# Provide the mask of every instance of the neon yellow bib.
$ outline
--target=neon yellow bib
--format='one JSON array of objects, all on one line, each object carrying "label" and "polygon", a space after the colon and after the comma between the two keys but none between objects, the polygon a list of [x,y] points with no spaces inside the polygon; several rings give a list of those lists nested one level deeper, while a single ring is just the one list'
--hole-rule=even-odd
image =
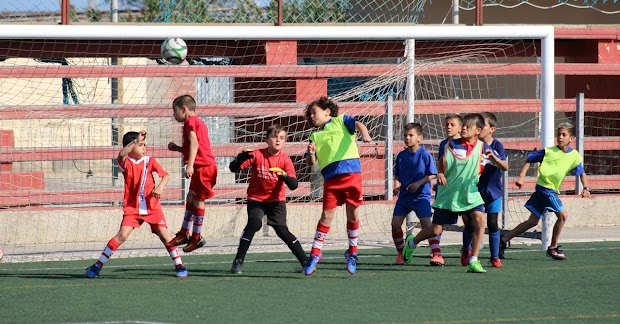
[{"label": "neon yellow bib", "polygon": [[333,163],[344,160],[359,158],[359,154],[355,140],[355,134],[350,134],[344,123],[344,115],[339,115],[326,124],[322,130],[311,134],[310,139],[316,145],[316,154],[321,170]]},{"label": "neon yellow bib", "polygon": [[562,183],[567,174],[581,163],[582,159],[578,152],[575,150],[565,153],[556,146],[545,148],[545,154],[542,162],[538,168],[539,175],[537,180],[537,184],[543,187],[555,190],[558,194]]}]

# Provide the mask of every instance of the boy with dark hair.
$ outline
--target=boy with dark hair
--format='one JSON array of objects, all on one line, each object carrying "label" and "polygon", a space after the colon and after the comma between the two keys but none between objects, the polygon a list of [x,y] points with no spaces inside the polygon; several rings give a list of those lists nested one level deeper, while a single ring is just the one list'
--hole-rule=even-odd
[{"label": "boy with dark hair", "polygon": [[466,114],[463,119],[464,123],[461,134],[461,138],[449,141],[446,145],[444,151],[439,151],[439,158],[437,180],[437,194],[433,206],[434,210],[433,225],[430,229],[423,229],[415,237],[411,234],[407,237],[403,251],[403,260],[408,263],[413,256],[413,252],[419,242],[430,237],[440,235],[443,230],[443,226],[447,224],[456,224],[459,215],[466,217],[473,227],[472,253],[466,272],[479,273],[487,272],[482,267],[478,258],[481,243],[484,233],[484,203],[477,187],[480,175],[489,160],[484,157],[484,152],[491,149],[477,138],[484,127],[484,118],[479,114]]},{"label": "boy with dark hair", "polygon": [[324,179],[323,210],[317,226],[311,252],[304,271],[305,275],[311,275],[315,270],[318,263],[322,258],[321,250],[326,236],[330,229],[337,207],[346,204],[347,230],[349,248],[345,253],[345,258],[347,262],[347,270],[352,274],[356,272],[357,258],[357,247],[359,227],[359,208],[363,203],[361,167],[361,163],[356,141],[356,131],[360,132],[363,141],[367,143],[372,141],[366,126],[351,116],[344,114],[338,115],[339,108],[335,102],[326,97],[322,97],[306,106],[305,115],[308,121],[320,130],[311,134],[307,150],[306,161],[310,166],[318,161]]},{"label": "boy with dark hair", "polygon": [[558,244],[560,235],[568,216],[567,212],[558,196],[561,185],[567,174],[578,175],[583,185],[582,197],[588,197],[590,193],[587,177],[581,162],[582,158],[577,151],[572,149],[569,145],[574,138],[574,126],[569,123],[562,123],[558,126],[556,139],[558,144],[529,154],[515,183],[518,188],[522,187],[526,175],[531,163],[540,163],[538,170],[538,176],[535,191],[524,206],[531,212],[529,219],[519,224],[514,229],[503,235],[500,241],[500,249],[503,253],[509,240],[537,225],[546,211],[553,211],[557,216],[557,220],[554,226],[551,242],[546,255],[555,260],[564,260],[566,257]]},{"label": "boy with dark hair", "polygon": [[[174,118],[178,122],[183,123],[182,147],[170,141],[168,145],[169,150],[183,153],[183,160],[186,165],[185,177],[191,179],[189,190],[186,201],[186,209],[182,226],[175,238],[167,243],[168,246],[175,246],[187,244],[183,249],[184,252],[190,252],[201,247],[206,243],[201,234],[205,212],[205,205],[204,200],[211,198],[215,195],[213,188],[216,184],[217,174],[217,167],[215,159],[212,153],[207,125],[196,115],[196,101],[189,95],[183,95],[176,98],[172,105]],[[192,234],[189,238],[189,227],[193,220]]]},{"label": "boy with dark hair", "polygon": [[[487,227],[489,238],[489,245],[491,256],[489,263],[494,267],[498,268],[503,266],[500,260],[504,256],[500,254],[499,244],[500,236],[500,230],[498,224],[498,217],[502,207],[503,186],[502,185],[502,171],[508,170],[505,151],[503,144],[498,140],[493,138],[493,134],[496,129],[497,123],[497,118],[493,113],[487,112],[480,114],[484,117],[485,125],[478,137],[491,148],[484,153],[493,162],[485,166],[478,183],[478,189],[484,202],[485,211],[487,216]],[[467,222],[463,234],[463,247],[461,253],[461,266],[467,266],[470,254],[470,247],[472,239],[473,228]]]},{"label": "boy with dark hair", "polygon": [[[167,171],[152,157],[146,156],[146,131],[139,132],[128,132],[123,137],[123,147],[118,154],[117,163],[124,177],[124,194],[123,217],[119,231],[106,245],[98,261],[86,270],[85,277],[94,278],[98,276],[102,268],[121,244],[125,242],[133,230],[140,227],[146,221],[151,227],[151,231],[158,236],[164,245],[173,237],[168,230],[165,217],[159,201],[164,187],[169,181],[170,177]],[[176,246],[165,246],[174,263],[177,277],[187,277],[187,270],[184,266]],[[162,179],[156,187],[153,173],[157,173]]]},{"label": "boy with dark hair", "polygon": [[[394,171],[394,195],[398,196],[394,210],[391,224],[392,230],[392,236],[397,252],[396,265],[403,265],[402,252],[404,245],[404,237],[402,226],[406,216],[413,211],[419,219],[423,230],[432,226],[431,220],[432,214],[430,199],[431,195],[430,181],[436,178],[437,172],[433,156],[419,144],[423,139],[422,126],[418,123],[409,123],[404,126],[404,141],[406,149],[397,154]],[[444,264],[438,245],[434,246],[433,237],[428,241],[433,251],[433,258],[430,263],[440,266]]]},{"label": "boy with dark hair", "polygon": [[231,172],[237,172],[251,167],[252,169],[247,191],[248,199],[247,205],[248,221],[241,235],[238,249],[232,265],[231,272],[235,274],[241,274],[245,257],[254,235],[262,226],[263,216],[267,215],[267,224],[272,227],[280,239],[282,239],[297,258],[304,269],[307,257],[298,239],[289,231],[286,221],[286,199],[285,185],[291,190],[295,190],[298,184],[294,167],[292,162],[288,155],[282,151],[286,143],[287,131],[282,125],[272,125],[266,129],[266,138],[267,148],[256,150],[244,150],[230,163],[229,168]]}]

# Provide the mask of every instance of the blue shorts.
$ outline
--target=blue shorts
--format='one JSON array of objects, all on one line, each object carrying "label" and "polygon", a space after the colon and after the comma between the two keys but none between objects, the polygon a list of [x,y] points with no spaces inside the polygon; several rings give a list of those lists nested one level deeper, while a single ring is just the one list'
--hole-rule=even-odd
[{"label": "blue shorts", "polygon": [[430,200],[426,199],[412,199],[408,197],[403,198],[399,197],[396,203],[393,214],[394,217],[399,216],[406,216],[409,212],[413,211],[418,218],[430,218],[432,215],[431,205]]},{"label": "blue shorts", "polygon": [[500,213],[502,209],[502,198],[498,198],[492,201],[493,202],[487,203],[485,201],[485,210],[487,214],[492,213]]},{"label": "blue shorts", "polygon": [[456,224],[458,220],[459,215],[468,214],[474,211],[478,211],[484,213],[485,211],[483,204],[466,211],[454,212],[450,210],[438,208],[435,208],[432,223],[436,225],[449,225]]},{"label": "blue shorts", "polygon": [[530,212],[539,218],[541,218],[547,210],[554,212],[559,212],[565,209],[556,192],[534,192],[528,201],[524,205]]}]

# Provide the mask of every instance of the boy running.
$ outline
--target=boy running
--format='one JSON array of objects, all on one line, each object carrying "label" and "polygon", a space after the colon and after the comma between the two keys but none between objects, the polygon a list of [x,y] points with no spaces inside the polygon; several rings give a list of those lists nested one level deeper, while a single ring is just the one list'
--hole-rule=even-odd
[{"label": "boy running", "polygon": [[557,146],[547,148],[528,154],[516,183],[518,189],[522,187],[526,173],[532,163],[539,163],[537,183],[534,192],[524,206],[531,212],[529,219],[521,223],[502,237],[500,241],[500,251],[503,253],[507,246],[507,242],[514,237],[525,232],[539,223],[539,221],[547,210],[554,212],[557,216],[557,220],[554,226],[550,245],[547,250],[546,255],[555,260],[564,260],[566,257],[558,244],[560,235],[568,216],[567,212],[558,196],[561,185],[567,174],[578,175],[583,186],[582,197],[587,197],[591,194],[586,174],[581,163],[582,159],[578,152],[572,149],[569,145],[574,139],[574,126],[569,123],[561,123],[557,130]]},{"label": "boy running", "polygon": [[[170,179],[169,173],[152,157],[146,156],[146,131],[139,132],[128,132],[123,137],[123,146],[117,157],[117,163],[124,177],[124,196],[123,217],[119,231],[106,245],[98,261],[86,270],[85,277],[90,278],[97,278],[102,268],[107,262],[115,251],[126,241],[133,230],[146,222],[151,226],[151,231],[158,236],[165,245],[172,237],[168,230],[166,220],[160,202],[163,189]],[[165,246],[174,264],[177,277],[187,277],[187,270],[184,266],[176,246],[171,247]],[[153,172],[157,173],[162,179],[156,187]]]},{"label": "boy running", "polygon": [[[406,149],[397,154],[394,171],[394,195],[398,196],[394,210],[391,224],[392,230],[392,237],[398,253],[394,265],[403,265],[402,252],[404,245],[404,237],[402,226],[406,216],[413,211],[419,219],[423,230],[432,226],[431,219],[432,213],[430,200],[431,194],[430,181],[436,178],[437,171],[433,157],[427,150],[420,146],[423,136],[422,126],[418,123],[409,123],[404,126],[404,141]],[[440,253],[438,243],[431,238],[429,242],[433,251],[433,257],[430,261],[431,265],[443,265],[444,261]]]},{"label": "boy running", "polygon": [[248,221],[241,235],[238,249],[230,272],[241,275],[245,257],[254,235],[262,226],[263,216],[267,215],[267,224],[273,228],[280,239],[285,242],[301,264],[304,269],[307,257],[298,239],[289,231],[286,221],[286,198],[285,185],[291,190],[297,189],[298,183],[292,161],[282,150],[286,143],[287,132],[282,125],[272,125],[266,129],[266,138],[267,148],[256,150],[244,150],[230,163],[229,168],[232,173],[252,167],[247,193],[248,197],[247,207]]},{"label": "boy running", "polygon": [[483,157],[484,152],[491,149],[477,138],[484,127],[484,118],[479,114],[466,114],[463,119],[464,123],[461,134],[461,138],[450,141],[446,144],[444,151],[439,151],[439,159],[437,181],[438,182],[436,199],[432,205],[434,209],[433,226],[429,229],[423,229],[415,237],[411,234],[407,237],[403,251],[403,259],[406,263],[411,261],[414,249],[422,240],[442,234],[443,225],[450,224],[456,224],[459,216],[467,217],[474,229],[472,244],[472,253],[466,272],[481,273],[487,272],[482,267],[478,258],[481,243],[484,233],[484,202],[478,190],[477,185],[485,164],[490,161]]},{"label": "boy running", "polygon": [[[503,266],[500,259],[504,257],[499,250],[500,230],[498,224],[498,216],[502,207],[502,197],[503,193],[502,178],[502,171],[508,170],[505,151],[503,144],[498,140],[493,138],[493,134],[496,129],[497,123],[497,117],[492,113],[486,112],[481,114],[485,120],[485,125],[481,132],[479,138],[491,148],[485,152],[487,156],[493,163],[485,166],[478,183],[478,189],[481,195],[485,205],[485,210],[487,217],[487,227],[489,238],[489,245],[491,257],[489,262],[492,267],[499,268]],[[470,254],[470,247],[472,239],[473,227],[466,225],[463,234],[463,247],[461,253],[461,266],[467,266]]]},{"label": "boy running", "polygon": [[314,272],[318,263],[322,258],[321,250],[335,214],[336,207],[346,203],[347,229],[349,248],[344,254],[347,261],[347,269],[351,274],[356,273],[358,232],[359,228],[359,208],[363,203],[361,167],[361,162],[356,143],[356,131],[360,132],[365,143],[371,142],[372,140],[365,125],[354,118],[345,114],[338,115],[339,106],[327,97],[322,97],[306,106],[305,115],[308,121],[320,129],[311,135],[307,150],[306,162],[311,166],[318,161],[324,179],[323,210],[316,231],[311,252],[304,273],[309,276]]},{"label": "boy running", "polygon": [[[196,114],[196,101],[189,95],[183,95],[174,99],[172,107],[175,120],[183,123],[182,147],[170,141],[168,145],[169,150],[183,153],[183,160],[186,165],[185,177],[191,179],[189,190],[186,201],[186,209],[181,229],[172,240],[167,243],[168,246],[176,246],[188,243],[183,249],[184,252],[191,252],[205,245],[205,241],[201,234],[205,212],[205,205],[204,200],[211,198],[215,195],[213,188],[216,184],[217,174],[217,167],[215,159],[212,155],[208,129],[204,122]],[[193,220],[192,234],[189,238],[189,227]]]}]

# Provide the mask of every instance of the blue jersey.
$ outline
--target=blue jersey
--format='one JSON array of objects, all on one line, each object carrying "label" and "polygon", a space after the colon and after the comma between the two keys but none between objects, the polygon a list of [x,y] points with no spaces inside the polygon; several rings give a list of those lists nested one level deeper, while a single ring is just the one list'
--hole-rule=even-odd
[{"label": "blue jersey", "polygon": [[420,146],[416,151],[410,153],[409,149],[405,149],[398,154],[395,161],[394,176],[398,178],[401,183],[399,195],[399,199],[405,196],[409,196],[414,199],[430,199],[431,193],[430,182],[426,183],[418,189],[415,193],[411,193],[407,190],[407,186],[429,175],[436,175],[437,172],[433,157],[427,150]]},{"label": "blue jersey", "polygon": [[[484,169],[480,177],[478,185],[478,189],[485,203],[490,203],[502,197],[503,188],[502,185],[502,177],[501,170],[492,164],[488,164]],[[504,147],[502,143],[496,139],[493,139],[492,143],[489,145],[495,156],[502,160],[506,161],[506,156]]]},{"label": "blue jersey", "polygon": [[[330,164],[322,169],[321,172],[325,181],[329,180],[329,179],[341,174],[356,173],[361,173],[361,162],[359,158],[349,159],[337,161]],[[344,114],[343,118],[344,124],[349,132],[351,134],[355,134],[355,125],[356,119],[353,117]]]},{"label": "blue jersey", "polygon": [[[527,161],[531,163],[542,163],[545,155],[545,149],[529,153],[527,157]],[[579,176],[585,172],[583,168],[582,163],[569,172],[575,176]],[[551,192],[555,193],[557,192],[553,189],[543,187],[537,184],[535,188],[535,192]],[[571,147],[567,147],[566,153],[570,152],[573,150]]]}]

